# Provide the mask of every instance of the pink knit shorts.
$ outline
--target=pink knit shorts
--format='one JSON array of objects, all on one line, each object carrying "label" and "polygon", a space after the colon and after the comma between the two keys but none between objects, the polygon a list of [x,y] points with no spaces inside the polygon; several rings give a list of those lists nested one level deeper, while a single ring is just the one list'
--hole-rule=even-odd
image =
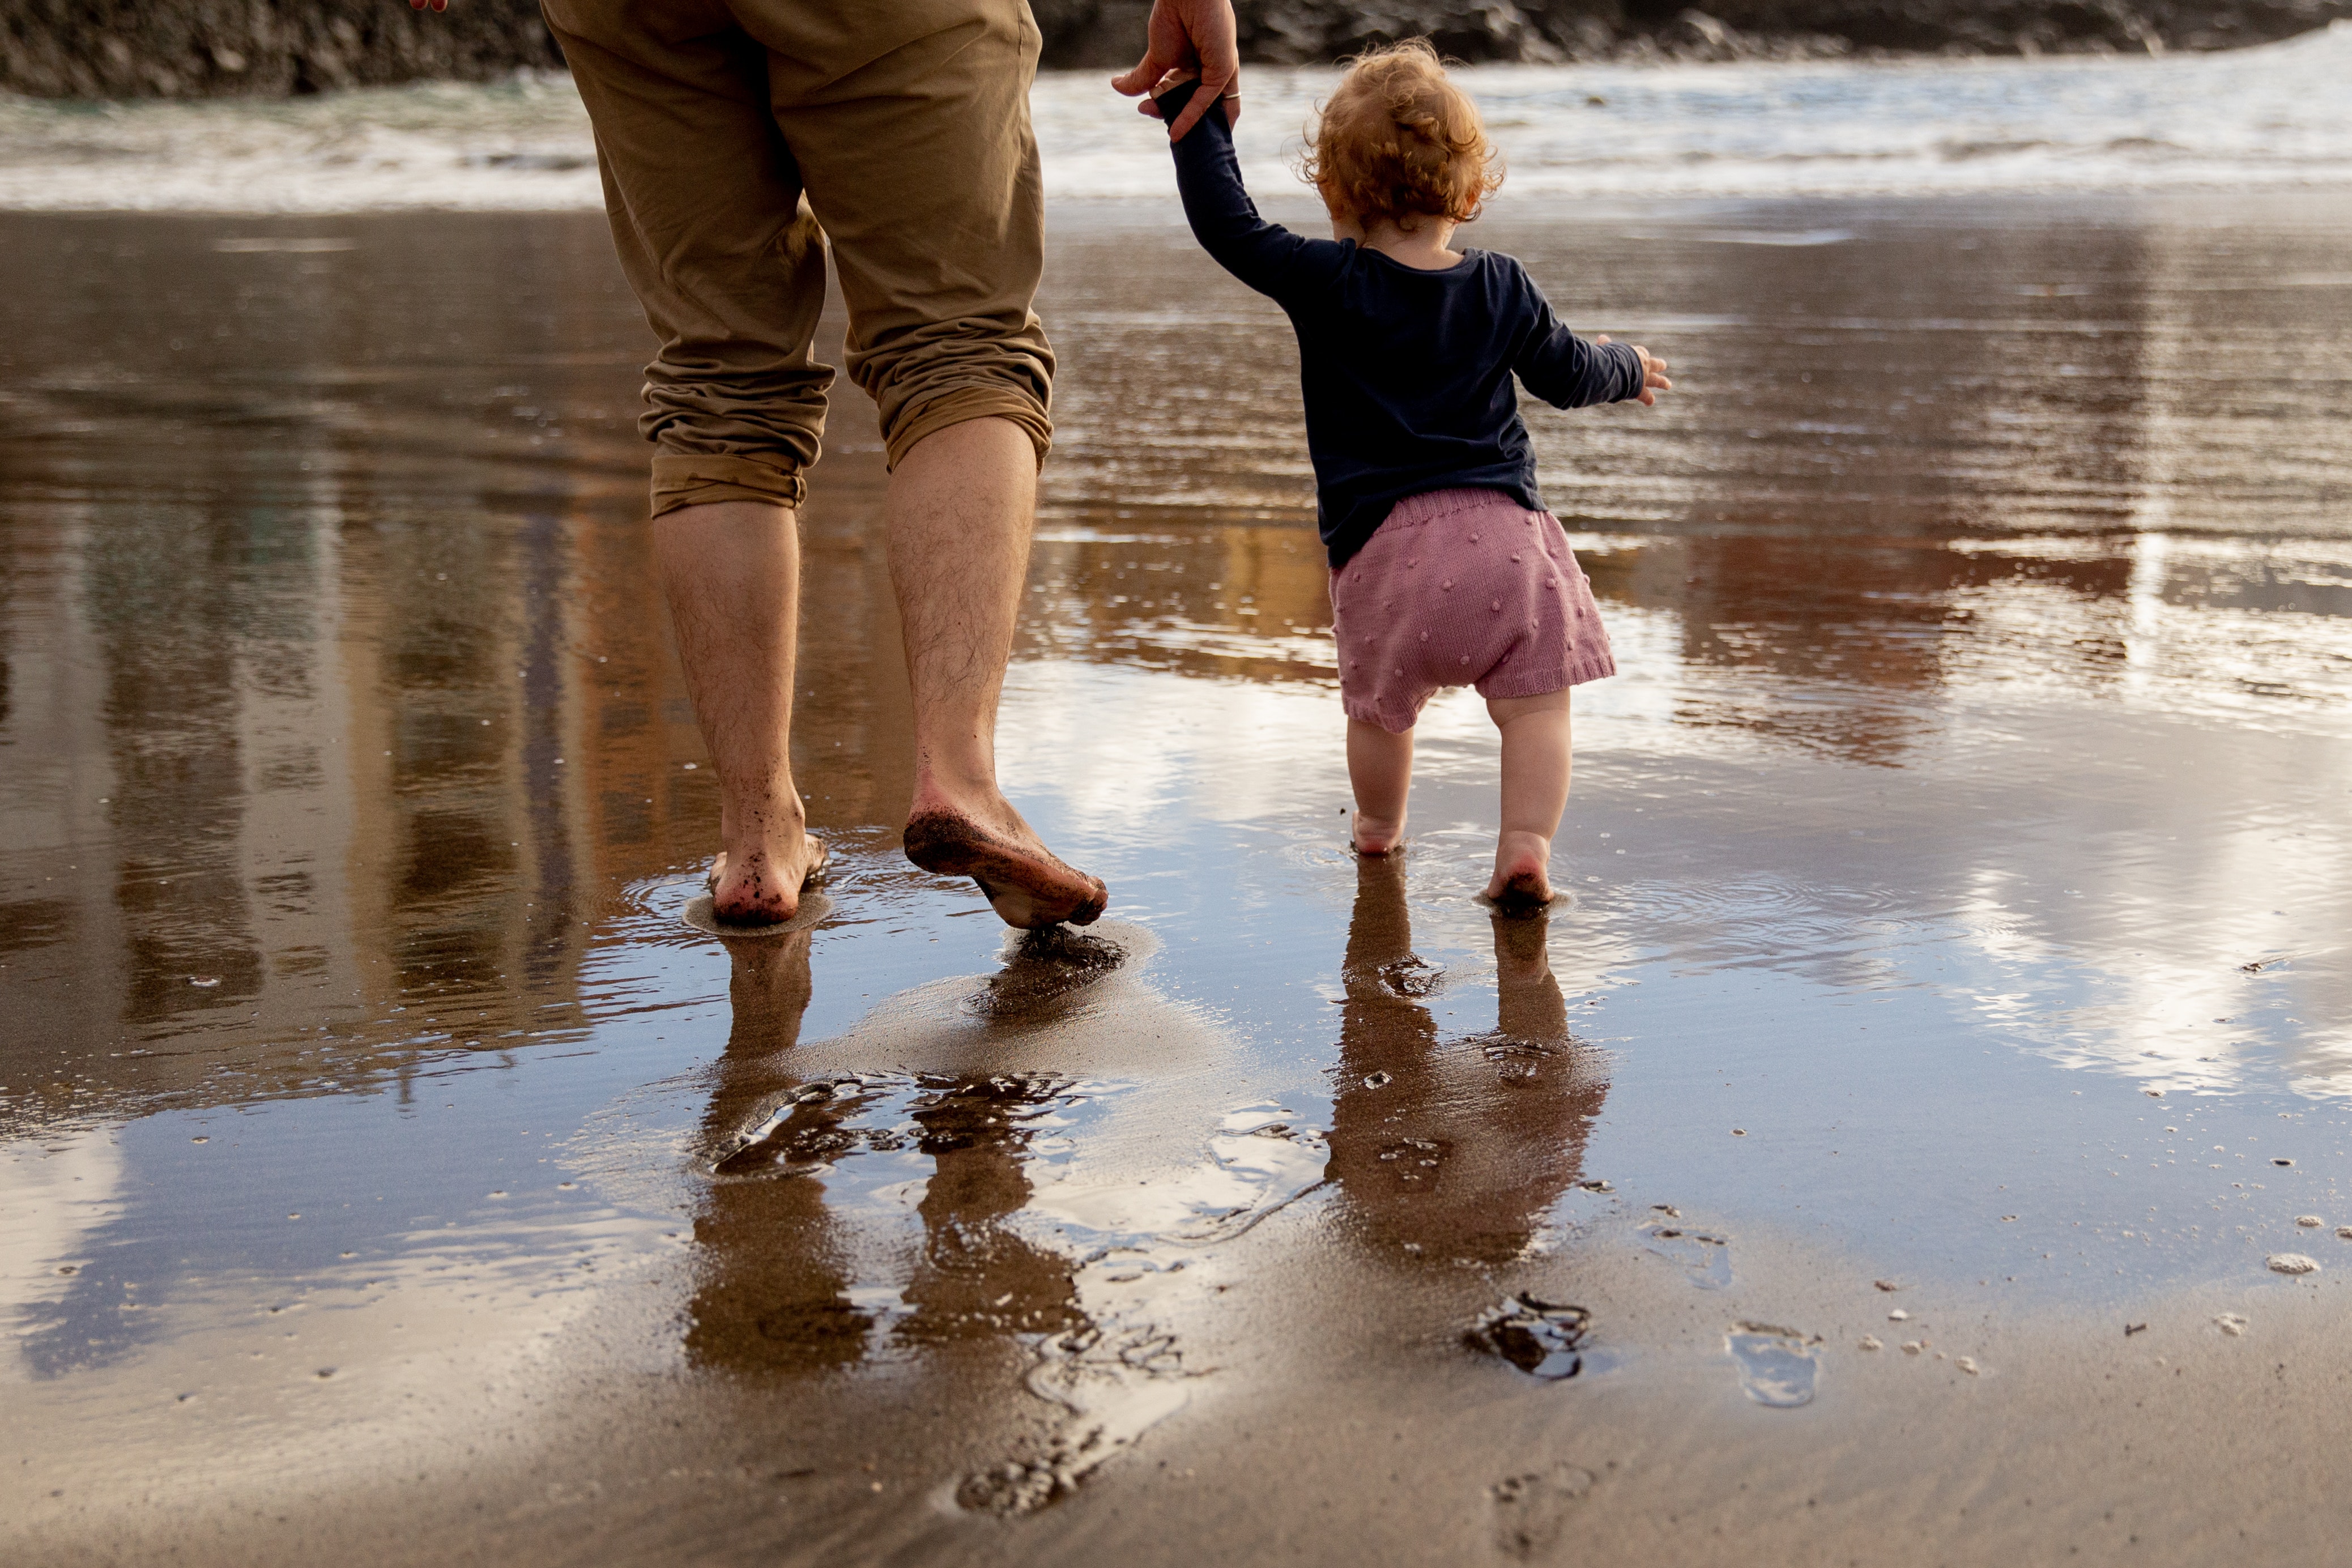
[{"label": "pink knit shorts", "polygon": [[1412,728],[1423,707],[1440,687],[1471,685],[1488,700],[1542,695],[1614,674],[1613,658],[1589,584],[1557,520],[1547,512],[1528,511],[1500,491],[1454,488],[1412,496],[1399,502],[1363,548],[1330,576],[1341,689],[1347,716],[1399,733]]}]

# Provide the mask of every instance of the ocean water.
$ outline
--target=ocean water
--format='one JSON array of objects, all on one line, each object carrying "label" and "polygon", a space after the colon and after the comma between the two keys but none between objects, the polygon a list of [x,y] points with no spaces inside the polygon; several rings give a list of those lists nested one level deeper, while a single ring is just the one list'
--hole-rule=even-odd
[{"label": "ocean water", "polygon": [[[2352,25],[2252,50],[2172,57],[1626,67],[1485,67],[1465,71],[1512,170],[1501,205],[1578,196],[1694,198],[1905,194],[2270,188],[2352,181]],[[0,207],[18,209],[325,213],[402,209],[593,210],[601,201],[587,118],[565,77],[527,75],[497,86],[426,85],[272,102],[61,104],[0,97]],[[1034,99],[1051,197],[1086,200],[1168,195],[1173,184],[1153,130],[1088,71],[1043,77]],[[1249,177],[1262,195],[1292,187],[1289,166],[1314,103],[1334,79],[1330,70],[1258,68],[1249,71],[1241,142]]]}]

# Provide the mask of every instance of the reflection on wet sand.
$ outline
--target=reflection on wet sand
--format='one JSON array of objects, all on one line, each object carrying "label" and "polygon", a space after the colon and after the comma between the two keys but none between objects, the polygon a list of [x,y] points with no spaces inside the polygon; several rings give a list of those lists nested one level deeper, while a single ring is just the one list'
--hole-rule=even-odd
[{"label": "reflection on wet sand", "polygon": [[[645,343],[598,223],[582,218],[348,220],[332,252],[217,250],[230,221],[9,216],[6,247],[28,261],[9,305],[0,627],[14,879],[0,896],[0,958],[41,1026],[5,1080],[16,1117],[394,1083],[444,1052],[496,1052],[586,1025],[583,964],[612,888],[706,855],[710,787],[646,582],[639,447],[628,427]],[[2352,689],[2352,574],[2340,518],[2352,481],[2340,380],[2346,290],[2332,226],[2265,208],[2228,225],[2154,207],[2084,214],[2026,205],[1979,223],[1966,207],[1850,212],[1807,247],[1646,239],[1633,268],[1616,229],[1496,219],[1491,241],[1517,251],[1591,325],[1619,316],[1673,338],[1703,399],[1632,417],[1531,413],[1551,495],[1670,723],[1885,766],[1918,754],[1971,692],[2032,688],[2168,712],[2321,728]],[[1069,364],[1020,648],[1029,667],[1099,663],[1264,685],[1328,682],[1328,606],[1280,322],[1182,246],[1074,213],[1059,226],[1047,300]],[[869,527],[880,466],[845,414],[807,518],[808,679],[797,738],[816,823],[887,858],[909,767],[893,615]]]},{"label": "reflection on wet sand", "polygon": [[[388,1084],[404,1103],[434,1061],[576,1035],[593,1010],[583,968],[615,888],[688,864],[709,847],[710,783],[649,581],[640,447],[629,425],[645,346],[599,225],[562,217],[525,223],[520,269],[509,226],[460,222],[436,237],[398,223],[355,219],[352,249],[306,258],[219,253],[208,243],[221,223],[77,220],[28,232],[9,216],[7,248],[48,254],[7,318],[15,372],[0,392],[12,424],[0,447],[0,666],[11,763],[0,809],[9,848],[34,857],[0,897],[0,960],[40,1026],[2,1080],[16,1115],[64,1118],[114,1105],[199,1104]],[[806,520],[808,590],[821,630],[802,660],[812,688],[795,743],[824,764],[812,816],[859,842],[883,837],[910,767],[887,587],[864,534],[880,466],[848,437],[828,463],[826,501]],[[482,287],[412,290],[394,280],[450,258]],[[117,276],[121,298],[81,289],[91,264]]]},{"label": "reflection on wet sand", "polygon": [[[809,932],[782,939],[730,943],[731,1028],[703,1128],[702,1144],[715,1168],[707,1200],[695,1219],[695,1240],[708,1260],[690,1310],[685,1347],[697,1363],[775,1371],[808,1371],[861,1361],[872,1318],[853,1304],[822,1184],[810,1176],[842,1142],[835,1101],[818,1091],[805,1109],[795,1097],[803,1087],[781,1060],[797,1042],[812,992]],[[757,1115],[780,1100],[788,1109],[782,1123],[752,1143],[744,1137]]]},{"label": "reflection on wet sand", "polygon": [[1408,855],[1360,858],[1342,977],[1346,990],[1328,1166],[1354,1235],[1375,1254],[1436,1264],[1511,1262],[1525,1254],[1559,1199],[1579,1178],[1587,1136],[1609,1088],[1596,1053],[1574,1041],[1548,953],[1550,915],[1493,916],[1498,1017],[1494,1031],[1449,1037],[1442,1034],[1429,1006],[1444,976],[1414,952],[1406,891]]},{"label": "reflection on wet sand", "polygon": [[1056,1104],[1062,1083],[1007,1076],[929,1085],[910,1113],[919,1131],[918,1145],[936,1164],[918,1209],[926,1234],[918,1268],[903,1292],[909,1315],[896,1327],[901,1341],[910,1343],[938,1342],[983,1333],[1055,1333],[1084,1326],[1071,1260],[1010,1230],[1003,1223],[1026,1206],[1034,1190],[1024,1170],[1036,1121]]},{"label": "reflection on wet sand", "polygon": [[[0,946],[17,950],[47,1044],[121,1063],[103,1084],[20,1068],[32,1100],[86,1110],[121,1092],[198,1104],[392,1078],[404,1096],[420,1054],[488,1049],[581,1021],[578,972],[601,893],[587,861],[599,795],[646,767],[625,732],[584,744],[579,665],[636,641],[585,593],[614,536],[590,524],[567,488],[516,496],[486,517],[478,489],[504,464],[538,457],[562,412],[593,425],[611,349],[629,341],[591,305],[510,314],[485,297],[441,298],[446,334],[352,307],[407,247],[383,227],[353,256],[257,258],[215,252],[203,226],[152,227],[97,219],[47,232],[40,304],[10,317],[12,438],[0,447],[21,608],[46,611],[47,636],[28,647],[14,616],[10,662],[52,671],[14,717],[73,747],[49,749],[12,781],[10,834],[45,841],[46,910],[0,905]],[[584,302],[599,291],[562,244],[540,257],[551,294]],[[505,361],[476,387],[446,373],[470,353]],[[553,362],[541,352],[549,327],[577,334],[576,353]],[[122,280],[121,295],[82,288],[99,262]],[[503,422],[441,414],[478,398]]]},{"label": "reflection on wet sand", "polygon": [[[907,1151],[931,1163],[915,1206],[923,1232],[911,1275],[887,1309],[890,1343],[907,1348],[976,1337],[1055,1333],[1084,1326],[1070,1259],[1013,1233],[1003,1224],[1027,1205],[1033,1191],[1024,1170],[1037,1122],[1062,1102],[1069,1083],[1046,1075],[878,1075],[807,1081],[793,1075],[788,1058],[811,995],[808,933],[776,942],[730,942],[732,1026],[704,1126],[714,1170],[694,1231],[705,1262],[685,1342],[695,1364],[744,1370],[805,1370],[852,1364],[890,1347],[869,1342],[879,1314],[852,1301],[857,1280],[845,1234],[878,1216],[829,1208],[827,1179],[841,1160]],[[1063,972],[1058,988],[1033,973],[1060,966],[1032,960],[994,977],[996,996],[1026,982],[1051,1004],[1084,981]],[[890,1100],[896,1125],[851,1125]]]},{"label": "reflection on wet sand", "polygon": [[[1116,934],[1041,931],[1010,942],[1005,964],[985,977],[896,1000],[848,1042],[803,1046],[801,1024],[812,1000],[811,935],[730,942],[731,1025],[701,1122],[695,1282],[683,1340],[689,1364],[705,1371],[767,1375],[846,1372],[868,1363],[908,1363],[966,1402],[989,1386],[1019,1407],[1033,1394],[1065,1415],[1006,1466],[982,1467],[959,1487],[965,1508],[1023,1512],[1055,1500],[1181,1395],[1181,1342],[1162,1319],[1184,1269],[1324,1180],[1334,1187],[1339,1227],[1382,1267],[1422,1272],[1474,1265],[1485,1276],[1535,1251],[1559,1199],[1579,1179],[1586,1138],[1608,1089],[1596,1051],[1575,1041],[1548,954],[1549,915],[1492,919],[1498,982],[1496,1027],[1463,1035],[1441,1031],[1428,1006],[1444,977],[1414,952],[1404,858],[1360,860],[1342,975],[1347,993],[1328,1140],[1259,1107],[1212,1120],[1178,1062],[1158,1082],[1125,1087],[1035,1064],[1061,1054],[1055,1037],[1135,1028],[1149,1005],[1129,977],[1105,992],[1129,958]],[[1071,1136],[1093,1114],[1127,1098],[1169,1157],[1121,1159],[1117,1132]],[[940,1070],[983,1039],[1003,1060],[999,1070]],[[1420,1334],[1460,1332],[1450,1291]],[[1547,1376],[1568,1375],[1521,1348],[1507,1324],[1507,1356]],[[1322,1157],[1294,1174],[1299,1140]],[[1534,1305],[1537,1338],[1559,1331]],[[1141,1396],[1142,1418],[1117,1415]]]},{"label": "reflection on wet sand", "polygon": [[829,1399],[898,1401],[910,1385],[961,1416],[904,1453],[912,1463],[968,1467],[952,1489],[961,1508],[992,1514],[1027,1512],[1052,1503],[1186,1400],[1181,1344],[1160,1320],[1164,1291],[1206,1241],[1228,1236],[1314,1184],[1311,1176],[1280,1191],[1250,1162],[1202,1157],[1223,1145],[1197,1028],[1128,973],[1148,943],[1134,927],[1010,938],[1002,967],[980,979],[932,984],[890,1000],[841,1039],[803,1044],[800,1029],[812,998],[811,935],[730,942],[731,1028],[702,1121],[696,1186],[694,1289],[684,1314],[687,1363],[702,1372],[761,1376],[896,1367],[897,1384],[837,1383]]},{"label": "reflection on wet sand", "polygon": [[[912,743],[876,511],[881,460],[848,403],[802,519],[808,610],[794,761],[839,858],[833,914],[808,934],[720,950],[676,918],[716,811],[649,580],[634,407],[646,346],[598,222],[570,217],[352,219],[335,252],[219,251],[219,220],[0,218],[17,287],[0,298],[0,1315],[16,1330],[5,1525],[107,1556],[100,1520],[151,1520],[154,1557],[191,1538],[159,1499],[212,1498],[237,1551],[256,1516],[342,1485],[305,1466],[335,1432],[405,1431],[406,1389],[525,1387],[509,1373],[551,1342],[570,1381],[508,1430],[641,1412],[599,1483],[660,1488],[666,1553],[887,1553],[876,1521],[950,1557],[995,1528],[960,1516],[1037,1510],[1150,1434],[1100,1496],[1024,1525],[1096,1562],[1166,1522],[1158,1459],[1187,1453],[1259,1522],[1299,1516],[1276,1483],[1305,1455],[1376,1490],[1394,1461],[1330,1414],[1333,1387],[1468,1412],[1406,1433],[1404,1454],[1472,1499],[1549,1460],[1477,1447],[1505,1402],[1541,1432],[1705,1385],[1737,1399],[1718,1324],[1678,1345],[1684,1302],[1784,1323],[1772,1230],[1796,1203],[1850,1254],[1807,1283],[1806,1330],[1885,1327],[1875,1274],[1973,1323],[2243,1281],[2268,1250],[2325,1251],[2348,1085],[2345,700],[2352,689],[2345,214],[2049,208],[1760,208],[1750,225],[1832,235],[1805,247],[1722,244],[1717,217],[1582,214],[1497,230],[1584,324],[1669,341],[1691,395],[1652,417],[1534,418],[1548,485],[1607,605],[1625,675],[1595,689],[1559,868],[1580,901],[1541,925],[1495,925],[1457,892],[1462,846],[1491,842],[1491,760],[1445,701],[1426,721],[1425,834],[1399,866],[1344,860],[1324,567],[1310,528],[1286,331],[1165,226],[1061,216],[1045,307],[1067,365],[1002,744],[1024,811],[1114,870],[1123,902],[1086,941],[1004,951],[969,889],[911,874],[895,851]],[[530,1556],[561,1485],[593,1552],[614,1524],[562,1450],[513,1489],[470,1468],[484,1415],[454,1394],[417,1449],[449,1456],[448,1514]],[[1823,1351],[1822,1443],[1855,1443],[1862,1382],[1936,1370],[1888,1353],[1858,1375]],[[1671,1515],[1686,1502],[1617,1473],[1574,1506]],[[1561,1390],[1587,1325],[1634,1359]],[[2021,1379],[1970,1384],[1991,1426]],[[1570,1195],[1602,1158],[1621,1194]],[[1533,1378],[1459,1352],[1464,1331]]]}]

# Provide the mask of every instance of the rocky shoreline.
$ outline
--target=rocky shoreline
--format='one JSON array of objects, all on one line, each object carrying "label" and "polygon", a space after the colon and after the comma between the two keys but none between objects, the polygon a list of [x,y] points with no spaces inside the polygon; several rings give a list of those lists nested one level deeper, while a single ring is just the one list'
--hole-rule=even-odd
[{"label": "rocky shoreline", "polygon": [[[2352,16],[2352,0],[1711,0],[1704,11],[1670,0],[1240,0],[1241,37],[1247,60],[1295,64],[1333,59],[1374,42],[1426,34],[1451,56],[1472,61],[1700,61],[1944,54],[2140,53],[2221,48],[2273,41]],[[445,15],[418,14],[394,0],[0,0],[0,91],[43,98],[104,99],[283,96],[425,79],[488,80],[521,69],[560,69],[564,63],[532,0],[457,0]],[[1132,63],[1139,50],[1149,0],[1034,0],[1050,68],[1091,68]]]}]

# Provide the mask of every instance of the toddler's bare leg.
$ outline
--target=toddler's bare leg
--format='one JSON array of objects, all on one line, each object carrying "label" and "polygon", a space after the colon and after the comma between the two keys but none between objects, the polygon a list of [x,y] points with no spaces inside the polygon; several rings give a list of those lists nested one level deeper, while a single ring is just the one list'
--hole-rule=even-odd
[{"label": "toddler's bare leg", "polygon": [[1350,718],[1347,728],[1347,760],[1357,808],[1352,821],[1351,844],[1360,854],[1384,855],[1402,842],[1412,766],[1414,732],[1391,733],[1376,725]]},{"label": "toddler's bare leg", "polygon": [[1551,841],[1563,815],[1569,794],[1571,770],[1570,691],[1564,689],[1535,697],[1489,700],[1488,710],[1502,736],[1501,822],[1493,876],[1486,890],[1486,897],[1509,907],[1547,904],[1553,896],[1548,872]]}]

